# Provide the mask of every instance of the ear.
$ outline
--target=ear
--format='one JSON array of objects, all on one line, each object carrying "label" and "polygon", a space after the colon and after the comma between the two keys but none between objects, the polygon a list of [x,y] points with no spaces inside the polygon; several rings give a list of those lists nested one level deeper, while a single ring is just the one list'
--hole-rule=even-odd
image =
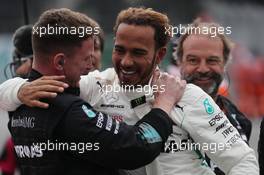
[{"label": "ear", "polygon": [[54,54],[53,60],[53,64],[56,70],[63,70],[63,68],[65,61],[66,57],[64,53],[59,53],[55,55]]},{"label": "ear", "polygon": [[166,47],[162,47],[158,49],[156,57],[157,63],[158,64],[162,61],[166,54],[167,50],[167,48]]}]

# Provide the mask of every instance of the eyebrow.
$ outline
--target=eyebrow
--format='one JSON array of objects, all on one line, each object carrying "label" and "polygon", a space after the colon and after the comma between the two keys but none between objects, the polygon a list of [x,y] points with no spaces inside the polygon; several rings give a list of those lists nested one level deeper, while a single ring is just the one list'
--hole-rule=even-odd
[{"label": "eyebrow", "polygon": [[198,56],[189,54],[189,55],[186,56],[187,59],[189,57],[198,58]]},{"label": "eyebrow", "polygon": [[[133,48],[132,51],[135,51],[140,52],[146,54],[148,51],[144,49],[138,48]],[[124,49],[124,47],[120,45],[117,44],[113,46],[116,48]]]},{"label": "eyebrow", "polygon": [[210,56],[206,59],[222,59],[218,56]]},{"label": "eyebrow", "polygon": [[135,48],[132,50],[135,51],[143,53],[147,53],[147,50],[143,49]]},{"label": "eyebrow", "polygon": [[113,46],[116,48],[125,48],[123,46],[119,45],[118,46],[117,44]]}]

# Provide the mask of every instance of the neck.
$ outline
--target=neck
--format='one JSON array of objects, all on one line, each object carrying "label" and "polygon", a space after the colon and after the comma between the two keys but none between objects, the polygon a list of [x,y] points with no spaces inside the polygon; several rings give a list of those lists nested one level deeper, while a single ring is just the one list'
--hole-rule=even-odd
[{"label": "neck", "polygon": [[152,78],[154,74],[155,69],[151,69],[153,70],[151,71],[147,74],[144,76],[142,76],[146,78],[144,78],[138,83],[137,84],[137,85],[141,85],[144,86],[149,84],[150,81],[151,86],[153,82],[151,81],[153,81]]},{"label": "neck", "polygon": [[43,75],[48,76],[57,76],[64,75],[65,77],[65,79],[63,80],[59,80],[64,82],[66,83],[71,87],[79,87],[79,83],[78,81],[76,82],[77,81],[72,81],[69,79],[67,77],[64,70],[59,70],[52,68],[54,67],[52,64],[51,66],[49,62],[42,63],[42,62],[35,61],[36,59],[33,61],[32,68],[34,69]]},{"label": "neck", "polygon": [[55,69],[53,69],[53,66],[48,63],[49,62],[44,63],[36,61],[36,60],[35,58],[32,64],[32,68],[34,69],[43,75],[51,76],[54,75],[63,75]]},{"label": "neck", "polygon": [[56,75],[54,72],[54,71],[47,67],[36,65],[32,65],[33,70],[34,69],[43,75],[48,75],[46,76],[52,75]]}]

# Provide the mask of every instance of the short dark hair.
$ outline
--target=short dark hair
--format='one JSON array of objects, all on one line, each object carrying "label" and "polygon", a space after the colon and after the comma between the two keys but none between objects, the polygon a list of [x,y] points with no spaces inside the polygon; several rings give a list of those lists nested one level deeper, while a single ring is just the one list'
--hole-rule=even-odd
[{"label": "short dark hair", "polygon": [[15,50],[17,53],[17,55],[19,58],[24,57],[32,57],[33,53],[32,46],[32,39],[31,41],[32,35],[32,25],[24,25],[20,27],[15,31],[15,32],[13,36],[13,43]]},{"label": "short dark hair", "polygon": [[170,35],[166,32],[165,28],[169,28],[169,20],[167,16],[167,15],[157,12],[150,8],[146,8],[142,7],[138,8],[132,8],[132,7],[125,10],[123,10],[118,14],[114,28],[114,33],[116,33],[118,26],[122,23],[131,24],[135,25],[150,26],[154,28],[155,33],[154,37],[156,50],[157,49],[166,46],[170,39]]},{"label": "short dark hair", "polygon": [[[200,20],[199,18],[195,20],[194,21],[187,29],[188,30],[185,34],[181,35],[178,41],[177,49],[176,50],[177,57],[180,62],[182,62],[183,50],[183,44],[187,37],[194,34],[190,34],[196,32],[192,32],[197,28],[208,27],[206,28],[214,27],[216,28],[221,27],[220,24],[211,22],[212,23],[200,22]],[[232,41],[224,34],[217,32],[215,37],[219,37],[223,43],[223,54],[225,63],[227,63],[231,58],[231,51],[234,45]],[[206,36],[211,37],[210,33],[206,34],[203,35],[208,35]]]},{"label": "short dark hair", "polygon": [[93,34],[85,32],[81,38],[78,32],[74,33],[68,33],[64,32],[59,34],[54,32],[53,34],[45,34],[41,36],[37,33],[36,35],[34,32],[34,28],[37,29],[41,27],[48,28],[48,26],[59,29],[64,29],[68,28],[69,29],[73,28],[77,29],[81,27],[87,28],[88,27],[94,28],[94,24],[90,18],[84,14],[70,10],[71,9],[62,8],[60,9],[51,9],[46,11],[41,15],[36,23],[33,28],[32,43],[34,55],[49,55],[58,52],[62,52],[66,53],[71,54],[73,47],[81,46],[82,42],[93,35]]}]

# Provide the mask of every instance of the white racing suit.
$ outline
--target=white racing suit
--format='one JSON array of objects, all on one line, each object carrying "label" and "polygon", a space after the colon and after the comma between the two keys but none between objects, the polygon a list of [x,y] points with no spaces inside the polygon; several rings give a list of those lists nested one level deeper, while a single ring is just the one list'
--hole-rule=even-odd
[{"label": "white racing suit", "polygon": [[[224,114],[215,103],[212,98],[198,87],[188,83],[182,98],[171,113],[174,122],[173,133],[169,138],[164,147],[164,152],[154,161],[150,164],[146,166],[147,175],[211,175],[215,173],[208,167],[204,158],[204,152],[227,174],[232,175],[239,175],[246,174],[255,175],[259,174],[259,167],[254,152],[241,138],[238,132],[232,125]],[[146,91],[143,88],[128,92],[129,91],[120,87],[118,78],[113,68],[100,72],[96,71],[82,77],[80,82],[81,98],[87,101],[93,106],[95,110],[101,111],[113,116],[117,120],[123,120],[129,124],[134,124],[147,113],[150,111],[153,100],[153,96],[152,92]],[[0,107],[6,110],[13,110],[18,106],[19,102],[16,96],[19,88],[25,81],[20,79],[15,80],[10,80],[0,86]]]}]

